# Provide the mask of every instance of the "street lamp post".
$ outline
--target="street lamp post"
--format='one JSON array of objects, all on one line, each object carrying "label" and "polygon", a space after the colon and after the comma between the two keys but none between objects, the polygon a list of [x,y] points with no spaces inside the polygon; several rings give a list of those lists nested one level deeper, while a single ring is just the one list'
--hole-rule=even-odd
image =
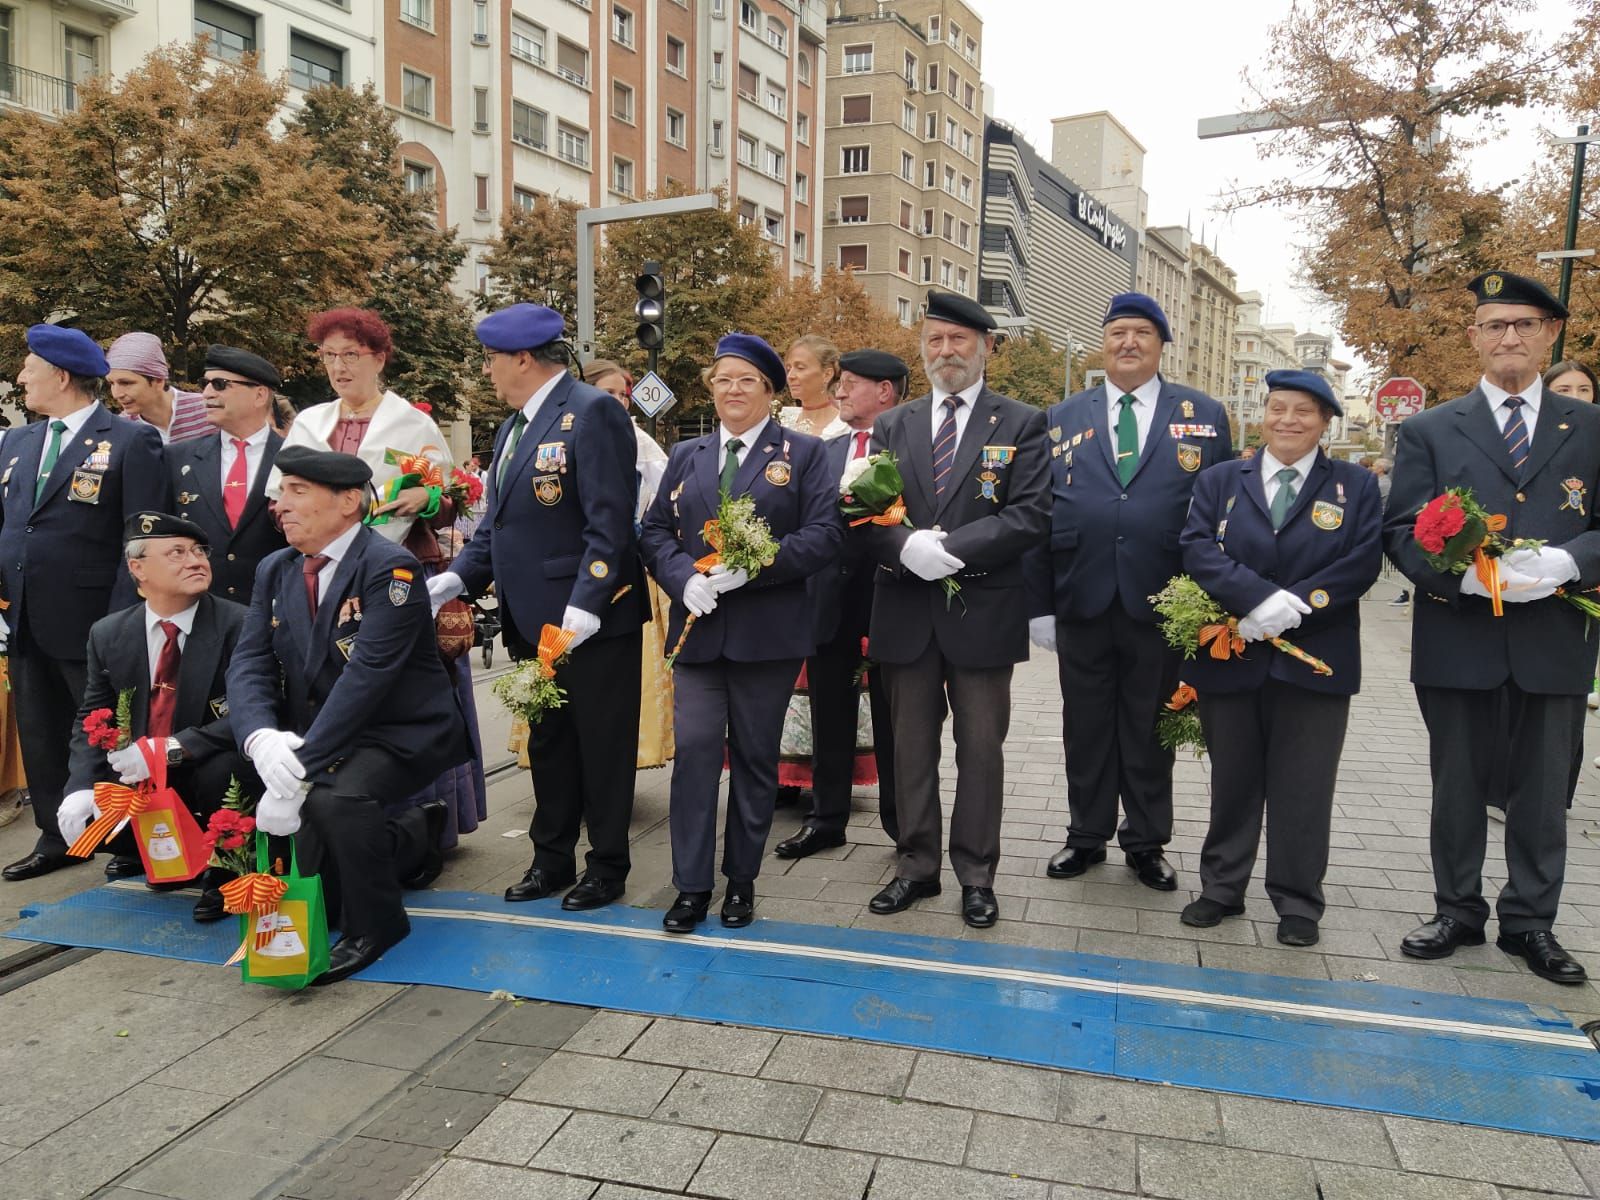
[{"label": "street lamp post", "polygon": [[[1569,302],[1573,262],[1574,258],[1591,256],[1595,251],[1576,251],[1576,242],[1587,145],[1598,138],[1589,134],[1589,124],[1579,124],[1576,137],[1556,139],[1556,144],[1569,144],[1575,147],[1573,171],[1563,251],[1559,253],[1546,253],[1538,255],[1539,259],[1559,258],[1561,263],[1558,296],[1564,306]],[[1554,343],[1552,363],[1559,361],[1563,358],[1565,324]]]}]

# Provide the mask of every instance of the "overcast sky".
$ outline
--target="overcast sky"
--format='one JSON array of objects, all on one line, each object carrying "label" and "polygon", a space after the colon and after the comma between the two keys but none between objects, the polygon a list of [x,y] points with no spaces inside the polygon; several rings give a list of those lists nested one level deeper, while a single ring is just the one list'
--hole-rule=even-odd
[{"label": "overcast sky", "polygon": [[[1289,13],[1289,0],[1233,0],[1196,5],[1190,0],[1145,0],[1138,4],[1047,5],[1016,0],[975,0],[984,22],[983,77],[995,88],[994,115],[1018,128],[1047,160],[1051,149],[1051,118],[1107,109],[1145,146],[1144,187],[1149,196],[1148,220],[1151,225],[1188,224],[1237,272],[1240,290],[1257,290],[1268,298],[1268,318],[1338,335],[1330,312],[1294,285],[1294,250],[1303,219],[1298,213],[1259,209],[1224,217],[1216,211],[1217,199],[1231,181],[1262,182],[1273,177],[1272,164],[1259,158],[1254,136],[1201,141],[1195,136],[1197,118],[1240,111],[1246,97],[1241,73],[1265,54],[1269,27]],[[1537,154],[1534,131],[1556,119],[1545,114],[1519,114],[1511,119],[1511,133],[1473,155],[1474,175],[1482,183],[1493,184],[1518,177]],[[1537,0],[1534,19],[1547,31],[1560,31],[1578,0]]]}]

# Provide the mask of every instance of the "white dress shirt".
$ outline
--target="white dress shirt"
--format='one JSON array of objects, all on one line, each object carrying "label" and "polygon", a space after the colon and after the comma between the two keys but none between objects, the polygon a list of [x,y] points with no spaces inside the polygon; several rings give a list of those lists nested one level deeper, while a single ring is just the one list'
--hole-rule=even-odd
[{"label": "white dress shirt", "polygon": [[[271,431],[265,423],[257,432],[244,439],[246,468],[246,495],[248,496],[263,460],[267,441]],[[238,452],[234,446],[234,436],[222,430],[219,435],[221,440],[221,452],[220,461],[222,486],[226,486]]]},{"label": "white dress shirt", "polygon": [[[48,426],[55,420],[61,420],[66,427],[61,436],[58,452],[58,460],[68,456],[72,444],[88,420],[101,406],[96,401],[71,413],[56,417],[46,418],[43,423],[45,427],[40,462],[40,478],[45,477],[43,467],[53,433]],[[54,463],[50,467],[53,472]]]},{"label": "white dress shirt", "polygon": [[[179,628],[177,643],[181,655],[196,617],[199,601],[197,600],[182,612],[168,617],[160,617],[145,604],[145,621],[147,633],[147,646],[150,683],[154,686],[160,655],[167,642],[166,635],[159,622],[170,621]],[[149,553],[161,553],[159,549],[151,549]],[[158,547],[164,542],[157,542]]]},{"label": "white dress shirt", "polygon": [[1503,434],[1511,411],[1505,405],[1505,400],[1512,395],[1520,395],[1524,402],[1521,410],[1529,438],[1529,448],[1532,446],[1542,399],[1542,379],[1536,374],[1531,385],[1520,393],[1510,393],[1492,383],[1486,377],[1480,380],[1480,388],[1484,393],[1497,426]]},{"label": "white dress shirt", "polygon": [[1307,454],[1293,463],[1281,463],[1270,451],[1263,447],[1259,455],[1259,459],[1265,495],[1269,508],[1282,485],[1277,478],[1278,473],[1287,467],[1292,468],[1298,472],[1294,485],[1297,498],[1308,480],[1310,470],[1315,463],[1318,451],[1315,447]]},{"label": "white dress shirt", "polygon": [[323,549],[321,553],[329,558],[318,573],[318,606],[325,596],[343,558],[347,556],[353,543],[363,526],[358,522]]},{"label": "white dress shirt", "polygon": [[752,447],[760,438],[770,418],[763,418],[758,424],[740,434],[734,435],[725,426],[719,425],[719,452],[717,461],[719,469],[726,460],[726,450],[728,442],[735,437],[739,438],[742,444],[735,456],[741,467],[746,460]]},{"label": "white dress shirt", "polygon": [[[956,394],[965,402],[955,410],[956,447],[960,446],[976,400],[984,386],[984,380],[981,376],[975,383]],[[930,438],[932,444],[937,444],[939,431],[946,414],[944,402],[952,393],[944,392],[935,386],[932,395]]]},{"label": "white dress shirt", "polygon": [[[1139,453],[1142,458],[1151,430],[1161,386],[1159,373],[1131,392],[1135,400],[1133,407],[1137,428]],[[1107,380],[1105,384],[1107,400],[1109,445],[1115,449],[1118,445],[1117,438],[1117,428],[1121,413],[1121,398],[1123,393]]]},{"label": "white dress shirt", "polygon": [[527,424],[531,425],[544,401],[567,374],[565,371],[560,371],[534,392],[521,408],[522,413]]}]

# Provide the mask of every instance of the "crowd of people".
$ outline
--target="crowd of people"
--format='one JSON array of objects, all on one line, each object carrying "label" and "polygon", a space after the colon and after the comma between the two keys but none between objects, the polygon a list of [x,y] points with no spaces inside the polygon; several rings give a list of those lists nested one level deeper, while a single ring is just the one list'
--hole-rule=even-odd
[{"label": "crowd of people", "polygon": [[[246,348],[211,346],[198,394],[173,388],[158,338],[130,332],[105,351],[79,330],[35,325],[20,382],[33,421],[0,441],[0,639],[38,840],[3,876],[22,880],[85,861],[67,850],[98,813],[96,782],[140,783],[160,756],[169,782],[203,821],[232,778],[253,797],[260,831],[294,839],[301,870],[321,872],[339,940],[322,983],[360,971],[408,932],[402,893],[437,878],[445,851],[487,815],[462,603],[493,593],[511,657],[552,661],[566,699],[515,733],[533,782],[532,863],[504,898],[592,910],[625,893],[636,768],[669,764],[673,900],[662,927],[686,933],[705,920],[722,877],[721,924],[748,925],[781,789],[804,814],[774,853],[793,860],[844,843],[854,787],[873,784],[897,866],[868,907],[886,917],[938,893],[946,854],[972,928],[995,925],[1013,669],[1036,646],[1058,657],[1069,821],[1047,875],[1073,879],[1104,863],[1113,837],[1138,883],[1172,891],[1173,753],[1157,726],[1182,683],[1194,692],[1211,762],[1211,819],[1185,924],[1208,927],[1240,913],[1266,823],[1265,882],[1285,945],[1317,943],[1339,758],[1361,672],[1360,605],[1388,555],[1416,590],[1411,670],[1431,746],[1436,916],[1401,942],[1405,955],[1435,959],[1484,940],[1487,808],[1504,808],[1508,880],[1498,896],[1498,944],[1556,983],[1586,978],[1553,934],[1565,862],[1565,827],[1600,634],[1566,596],[1600,586],[1593,492],[1600,487],[1600,419],[1591,372],[1573,362],[1539,373],[1567,312],[1537,281],[1493,271],[1473,280],[1479,387],[1402,424],[1395,461],[1372,470],[1331,458],[1323,446],[1341,401],[1318,373],[1271,371],[1260,446],[1236,458],[1227,414],[1217,400],[1160,376],[1167,316],[1139,292],[1113,297],[1103,319],[1104,381],[1045,410],[992,391],[984,378],[997,333],[990,313],[959,294],[930,293],[919,335],[929,393],[908,397],[909,366],[891,354],[803,336],[782,355],[756,335],[728,332],[703,370],[717,428],[664,450],[628,416],[630,375],[614,361],[575,362],[560,313],[521,302],[479,322],[484,374],[506,411],[471,501],[453,486],[449,444],[429,415],[383,385],[392,336],[372,312],[334,309],[309,323],[334,399],[278,421],[279,370]],[[1448,488],[1465,486],[1506,523],[1498,576],[1441,569],[1413,535],[1418,513]],[[1171,644],[1153,598],[1182,573],[1231,618],[1191,662]],[[84,716],[130,695],[130,746],[105,751],[84,735]],[[849,482],[890,464],[900,495],[862,517]],[[735,507],[754,513],[771,547],[758,563],[733,552]],[[946,721],[955,742],[954,802],[945,836],[939,763]],[[224,873],[203,874],[196,920],[219,919]],[[124,833],[107,845],[109,877],[142,873]]]}]

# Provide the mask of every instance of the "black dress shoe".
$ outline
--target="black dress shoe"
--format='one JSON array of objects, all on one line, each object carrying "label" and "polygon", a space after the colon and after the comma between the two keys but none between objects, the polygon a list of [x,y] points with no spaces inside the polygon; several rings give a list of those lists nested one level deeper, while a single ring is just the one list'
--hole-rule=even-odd
[{"label": "black dress shoe", "polygon": [[682,933],[692,932],[695,927],[706,919],[711,896],[711,892],[698,892],[688,893],[680,892],[673,905],[663,917],[663,927],[667,932]]},{"label": "black dress shoe", "polygon": [[63,854],[49,854],[35,851],[0,870],[0,876],[7,881],[20,881],[48,874],[59,869],[89,861],[85,858],[76,858]]},{"label": "black dress shoe", "polygon": [[1193,928],[1209,928],[1217,926],[1225,917],[1241,915],[1245,910],[1243,905],[1225,905],[1218,901],[1202,896],[1185,906],[1180,915],[1180,922]]},{"label": "black dress shoe", "polygon": [[536,900],[571,886],[575,878],[570,876],[563,879],[556,879],[547,872],[537,867],[530,867],[519,882],[510,886],[505,890],[504,899],[511,902],[529,901]]},{"label": "black dress shoe", "polygon": [[846,836],[841,832],[829,832],[810,826],[804,826],[793,836],[777,844],[774,851],[776,857],[783,859],[799,859],[825,849],[846,845]]},{"label": "black dress shoe", "polygon": [[1316,945],[1320,939],[1317,922],[1309,918],[1295,915],[1287,915],[1280,918],[1277,931],[1277,940],[1282,944],[1291,946],[1306,947]]},{"label": "black dress shoe", "polygon": [[730,881],[727,887],[720,915],[721,924],[728,928],[741,928],[750,925],[753,919],[754,893],[753,883],[735,883]]},{"label": "black dress shoe", "polygon": [[118,854],[110,857],[103,868],[106,879],[118,879],[142,876],[146,873],[141,859],[136,855],[126,855]]},{"label": "black dress shoe", "polygon": [[312,986],[324,986],[338,982],[362,970],[376,962],[394,942],[381,940],[375,936],[363,935],[355,937],[344,937],[330,950],[328,970],[310,982]]},{"label": "black dress shoe", "polygon": [[200,897],[193,910],[193,920],[198,923],[209,923],[221,920],[228,915],[225,910],[223,897],[219,886],[204,886]]},{"label": "black dress shoe", "polygon": [[991,888],[974,886],[962,886],[962,916],[967,925],[976,928],[987,928],[993,926],[998,918],[998,907],[995,895]]},{"label": "black dress shoe", "polygon": [[1125,860],[1130,869],[1134,870],[1139,881],[1146,886],[1158,891],[1175,891],[1177,887],[1177,875],[1165,858],[1163,852],[1158,849],[1127,854]]},{"label": "black dress shoe", "polygon": [[591,874],[587,874],[563,897],[562,908],[567,911],[585,911],[605,906],[620,898],[625,890],[625,881],[605,879]]},{"label": "black dress shoe", "polygon": [[1533,972],[1541,978],[1560,984],[1575,985],[1587,982],[1586,970],[1561,947],[1552,932],[1545,930],[1536,930],[1520,933],[1500,933],[1495,944],[1505,952],[1523,957]]},{"label": "black dress shoe", "polygon": [[1452,917],[1437,914],[1433,919],[1404,937],[1400,945],[1402,953],[1409,957],[1425,959],[1439,959],[1451,956],[1459,945],[1473,946],[1483,945],[1486,939],[1482,929],[1474,929]]},{"label": "black dress shoe", "polygon": [[425,888],[437,879],[443,870],[444,860],[441,841],[448,824],[448,807],[445,802],[436,800],[419,805],[426,822],[427,850],[417,870],[400,881],[403,889],[418,889]]},{"label": "black dress shoe", "polygon": [[1106,861],[1106,853],[1103,847],[1092,849],[1081,847],[1066,846],[1051,858],[1047,866],[1047,875],[1052,878],[1072,878],[1082,875],[1092,865]]},{"label": "black dress shoe", "polygon": [[940,895],[941,887],[938,881],[917,881],[897,876],[869,902],[869,910],[878,915],[887,915],[903,911],[920,898]]}]

